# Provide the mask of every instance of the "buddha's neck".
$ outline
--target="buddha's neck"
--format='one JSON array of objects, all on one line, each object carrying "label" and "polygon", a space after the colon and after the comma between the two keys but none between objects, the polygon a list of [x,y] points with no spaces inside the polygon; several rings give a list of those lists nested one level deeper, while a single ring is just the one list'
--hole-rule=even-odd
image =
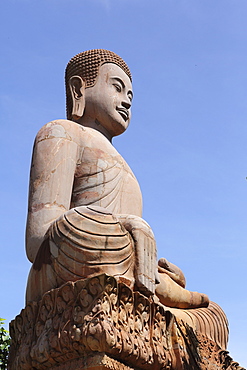
[{"label": "buddha's neck", "polygon": [[85,119],[82,116],[80,119],[76,121],[78,123],[82,125],[82,126],[89,127],[96,130],[101,133],[112,143],[112,136],[101,124],[98,120],[94,120],[89,118]]}]

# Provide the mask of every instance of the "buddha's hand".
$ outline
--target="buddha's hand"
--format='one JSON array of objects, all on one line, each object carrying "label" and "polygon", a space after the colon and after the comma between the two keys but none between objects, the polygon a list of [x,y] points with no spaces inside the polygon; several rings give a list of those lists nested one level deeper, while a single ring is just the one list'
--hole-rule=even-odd
[{"label": "buddha's hand", "polygon": [[119,220],[124,227],[130,234],[134,242],[135,250],[135,283],[137,287],[143,294],[147,295],[154,294],[157,281],[157,266],[156,245],[153,233],[150,226],[141,218],[137,216],[131,215],[116,215]]},{"label": "buddha's hand", "polygon": [[158,262],[158,272],[167,274],[168,276],[178,284],[184,288],[185,288],[186,282],[185,277],[183,273],[180,268],[175,265],[164,258],[160,258]]}]

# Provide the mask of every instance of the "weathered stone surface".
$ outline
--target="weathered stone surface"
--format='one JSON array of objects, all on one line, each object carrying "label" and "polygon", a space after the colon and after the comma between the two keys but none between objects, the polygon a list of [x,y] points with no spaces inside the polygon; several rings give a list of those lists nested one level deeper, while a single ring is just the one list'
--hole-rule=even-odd
[{"label": "weathered stone surface", "polygon": [[139,293],[132,290],[123,283],[118,283],[114,277],[103,274],[97,277],[67,283],[61,287],[46,293],[40,302],[31,302],[11,324],[10,330],[13,343],[10,356],[10,370],[18,369],[22,370],[37,369],[103,369],[107,368],[127,370],[128,366],[135,369],[157,370],[164,369],[208,369],[241,369],[217,344],[205,336],[194,332],[192,328],[174,316],[168,309]]}]

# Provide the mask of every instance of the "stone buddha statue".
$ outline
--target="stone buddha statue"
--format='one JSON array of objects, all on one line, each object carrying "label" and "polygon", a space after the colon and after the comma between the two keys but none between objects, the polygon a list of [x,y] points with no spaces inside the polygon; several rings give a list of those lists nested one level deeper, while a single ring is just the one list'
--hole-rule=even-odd
[{"label": "stone buddha statue", "polygon": [[26,235],[26,249],[29,260],[33,263],[28,280],[26,298],[27,302],[40,300],[43,294],[68,282],[107,273],[147,296],[153,296],[180,318],[196,329],[206,333],[210,338],[217,341],[223,349],[227,345],[227,327],[225,315],[216,304],[210,302],[206,295],[185,289],[185,279],[181,270],[164,258],[156,262],[156,245],[154,236],[150,227],[142,218],[142,197],[139,185],[131,169],[112,144],[112,138],[124,132],[130,123],[132,99],[133,95],[131,73],[125,62],[113,52],[97,49],[81,53],[72,58],[66,67],[66,77],[67,120],[62,119],[50,122],[41,128],[37,135],[34,146],[30,178],[29,201]]}]

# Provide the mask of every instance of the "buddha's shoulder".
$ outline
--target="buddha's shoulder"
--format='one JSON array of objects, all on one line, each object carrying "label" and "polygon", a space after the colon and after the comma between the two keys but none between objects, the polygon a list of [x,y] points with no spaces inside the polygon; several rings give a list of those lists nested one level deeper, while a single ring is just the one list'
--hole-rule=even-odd
[{"label": "buddha's shoulder", "polygon": [[51,139],[55,140],[54,144],[55,146],[57,141],[69,141],[76,144],[81,149],[87,148],[90,150],[99,150],[99,149],[112,155],[116,155],[117,151],[103,134],[92,128],[84,126],[72,121],[63,119],[59,119],[47,123],[40,129],[36,137],[35,142],[36,144],[43,141]]},{"label": "buddha's shoulder", "polygon": [[79,142],[83,139],[84,136],[88,136],[88,134],[86,128],[75,122],[68,120],[62,119],[58,119],[49,122],[43,126],[42,127],[39,131],[36,136],[36,142],[42,141],[48,139],[61,139]]}]

